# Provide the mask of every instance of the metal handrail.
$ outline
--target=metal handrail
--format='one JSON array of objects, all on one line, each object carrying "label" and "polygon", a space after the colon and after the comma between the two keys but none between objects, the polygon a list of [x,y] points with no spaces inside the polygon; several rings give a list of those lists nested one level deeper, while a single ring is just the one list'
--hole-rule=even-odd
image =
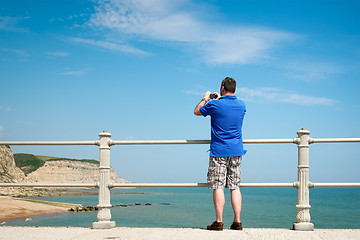
[{"label": "metal handrail", "polygon": [[98,140],[96,141],[4,141],[0,142],[0,145],[99,145],[99,141]]},{"label": "metal handrail", "polygon": [[[154,187],[158,188],[177,187],[181,188],[190,187],[208,187],[208,183],[109,183],[108,186],[110,188],[150,188]],[[45,187],[62,188],[67,188],[65,187],[74,188],[99,188],[99,182],[91,183],[37,183],[0,183],[0,187],[32,187],[41,188]],[[241,183],[239,187],[290,187],[297,188],[298,182],[292,183]],[[310,188],[327,187],[360,187],[360,183],[314,183],[310,182],[309,185]]]},{"label": "metal handrail", "polygon": [[313,188],[314,187],[344,187],[360,187],[360,183],[311,183],[310,181],[309,186],[309,187]]},{"label": "metal handrail", "polygon": [[0,183],[0,187],[48,187],[61,188],[65,187],[84,188],[94,188],[99,186],[99,183],[95,182],[96,183]]},{"label": "metal handrail", "polygon": [[[122,188],[133,187],[137,188],[137,187],[141,188],[156,187],[208,187],[208,183],[113,183],[109,185],[109,187],[118,188]],[[241,182],[240,187],[296,187],[296,183],[242,183]]]},{"label": "metal handrail", "polygon": [[[152,145],[177,144],[209,144],[212,142],[209,140],[111,140],[109,145]],[[293,139],[244,139],[243,142],[245,144],[251,144],[270,143],[296,143],[297,139],[295,138]]]},{"label": "metal handrail", "polygon": [[[165,145],[167,144],[171,145],[182,144],[210,144],[211,140],[110,140],[110,145]],[[0,141],[0,145],[99,145],[99,140],[94,141]],[[258,144],[281,143],[298,143],[299,138],[295,138],[291,139],[244,139],[243,142],[245,144]],[[343,143],[360,142],[360,138],[309,138],[309,143]]]},{"label": "metal handrail", "polygon": [[360,138],[310,138],[310,143],[345,143],[356,142],[360,142]]},{"label": "metal handrail", "polygon": [[[0,183],[0,187],[62,187],[68,188],[72,187],[81,188],[99,188],[98,221],[93,223],[93,228],[110,228],[115,227],[115,221],[110,221],[111,217],[110,208],[111,208],[110,199],[110,188],[155,187],[207,187],[208,183],[115,183],[110,181],[110,146],[115,145],[151,145],[182,144],[210,144],[211,140],[116,140],[112,140],[110,133],[105,131],[99,134],[100,139],[95,141],[1,141],[0,145],[95,145],[99,146],[100,154],[100,164],[99,168],[100,174],[100,182],[92,183]],[[299,138],[285,139],[247,139],[243,140],[243,144],[252,144],[293,143],[298,145],[298,181],[293,183],[241,183],[239,187],[293,187],[298,189],[298,197],[296,222],[294,225],[294,230],[313,230],[314,227],[310,220],[309,188],[318,187],[360,187],[360,183],[313,183],[309,181],[309,145],[313,143],[341,143],[360,142],[360,138],[310,138],[308,130],[302,129],[297,132]]]}]

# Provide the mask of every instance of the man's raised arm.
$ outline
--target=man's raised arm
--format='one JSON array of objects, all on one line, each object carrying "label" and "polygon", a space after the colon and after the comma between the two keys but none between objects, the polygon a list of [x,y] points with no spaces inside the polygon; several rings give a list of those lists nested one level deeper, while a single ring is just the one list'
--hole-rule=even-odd
[{"label": "man's raised arm", "polygon": [[202,116],[201,111],[200,113],[200,108],[206,104],[208,100],[209,101],[210,100],[210,96],[211,92],[209,91],[207,91],[204,95],[202,100],[198,103],[194,110],[194,114],[197,116]]}]

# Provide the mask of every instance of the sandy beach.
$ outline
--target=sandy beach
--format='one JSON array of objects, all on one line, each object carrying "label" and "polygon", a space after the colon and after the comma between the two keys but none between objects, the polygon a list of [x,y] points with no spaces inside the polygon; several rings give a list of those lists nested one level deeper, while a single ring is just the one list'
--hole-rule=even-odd
[{"label": "sandy beach", "polygon": [[16,219],[20,219],[38,215],[42,214],[46,214],[63,212],[68,211],[69,208],[63,207],[54,206],[46,204],[39,203],[35,203],[27,201],[11,198],[13,197],[0,196],[0,223],[11,220]]}]

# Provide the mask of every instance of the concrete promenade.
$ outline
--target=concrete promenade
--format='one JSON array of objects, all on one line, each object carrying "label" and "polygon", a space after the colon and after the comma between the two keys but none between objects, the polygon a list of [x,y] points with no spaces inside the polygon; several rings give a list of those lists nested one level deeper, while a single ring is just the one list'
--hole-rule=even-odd
[{"label": "concrete promenade", "polygon": [[14,227],[4,226],[0,228],[0,240],[26,240],[30,239],[45,240],[67,240],[71,239],[82,240],[155,240],[177,240],[190,239],[203,240],[222,240],[229,239],[234,240],[238,239],[247,240],[301,240],[340,240],[344,239],[351,240],[356,240],[360,239],[360,229],[318,229],[308,232],[295,231],[287,229],[271,229],[247,228],[242,231],[225,230],[220,232],[209,231],[202,229],[180,228],[132,228],[122,227],[104,230],[87,228],[61,227]]}]

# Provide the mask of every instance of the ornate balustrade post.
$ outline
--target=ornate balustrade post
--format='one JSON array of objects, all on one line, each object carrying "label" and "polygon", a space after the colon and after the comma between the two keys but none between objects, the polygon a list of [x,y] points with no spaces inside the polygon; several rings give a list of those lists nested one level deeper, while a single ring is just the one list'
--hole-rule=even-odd
[{"label": "ornate balustrade post", "polygon": [[115,221],[111,221],[111,213],[110,209],[112,206],[110,203],[110,191],[109,186],[111,185],[110,178],[110,141],[111,134],[105,131],[99,134],[100,140],[99,139],[100,163],[99,169],[100,173],[99,195],[98,214],[97,216],[98,222],[93,222],[92,227],[95,229],[106,229],[115,227]]},{"label": "ornate balustrade post", "polygon": [[297,142],[298,146],[298,180],[297,184],[298,192],[298,196],[296,208],[297,208],[296,223],[293,224],[293,229],[303,231],[314,231],[314,224],[309,221],[311,221],[310,210],[311,207],[309,203],[309,156],[310,132],[303,128],[297,132],[299,138]]}]

